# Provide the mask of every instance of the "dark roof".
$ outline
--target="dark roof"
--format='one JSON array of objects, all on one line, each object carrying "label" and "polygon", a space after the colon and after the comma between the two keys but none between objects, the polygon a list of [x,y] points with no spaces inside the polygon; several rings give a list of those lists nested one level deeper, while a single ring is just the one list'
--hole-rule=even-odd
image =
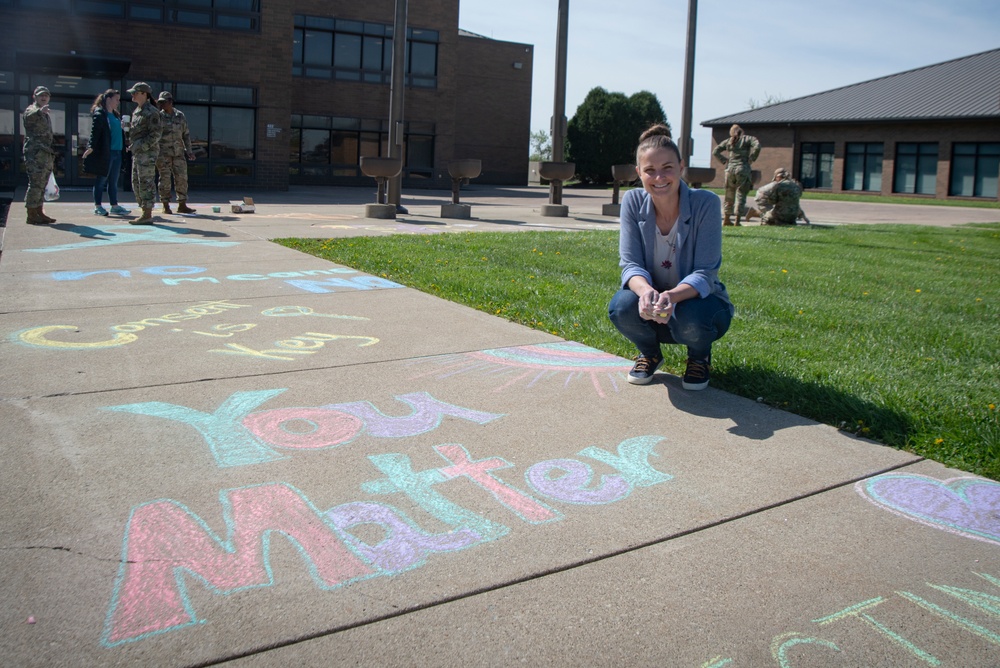
[{"label": "dark roof", "polygon": [[1000,48],[867,81],[702,122],[702,126],[709,127],[733,124],[767,124],[937,120],[958,119],[1000,119]]}]

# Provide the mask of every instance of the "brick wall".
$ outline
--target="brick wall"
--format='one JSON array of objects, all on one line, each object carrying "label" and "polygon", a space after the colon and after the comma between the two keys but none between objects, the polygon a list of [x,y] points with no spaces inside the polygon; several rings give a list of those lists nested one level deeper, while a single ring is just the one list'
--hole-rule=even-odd
[{"label": "brick wall", "polygon": [[[299,14],[393,24],[396,0],[266,0],[262,2],[259,34],[124,20],[114,20],[71,14],[0,8],[0,23],[18,28],[6,32],[0,50],[0,61],[12,62],[15,51],[75,52],[131,60],[127,83],[143,80],[254,87],[258,92],[256,140],[256,187],[288,189],[289,131],[292,113],[382,119],[389,116],[389,86],[292,77],[293,16]],[[437,89],[406,88],[404,120],[435,124],[435,179],[415,183],[450,187],[446,163],[453,158],[478,157],[484,161],[483,183],[526,183],[533,50],[531,46],[464,37],[458,35],[459,0],[409,2],[408,27],[435,30],[439,33]],[[521,70],[513,69],[513,61],[523,62]],[[183,111],[185,102],[177,98],[177,107]]]},{"label": "brick wall", "polygon": [[[913,122],[779,126],[762,126],[742,125],[746,134],[756,136],[763,147],[754,168],[761,170],[763,183],[770,180],[776,167],[783,166],[790,168],[795,178],[799,178],[799,148],[803,142],[834,142],[834,161],[831,192],[859,192],[930,199],[931,195],[908,195],[893,193],[893,179],[895,164],[896,144],[902,142],[936,142],[938,146],[938,163],[935,199],[956,199],[949,196],[952,146],[956,142],[1000,142],[1000,118],[968,121]],[[882,184],[880,192],[860,191],[847,191],[843,190],[846,144],[855,142],[879,142],[883,144]],[[712,149],[728,137],[728,126],[713,128]],[[721,164],[713,158],[712,165],[717,171],[716,179],[708,186],[722,188],[725,182]]]},{"label": "brick wall", "polygon": [[456,75],[458,95],[455,114],[456,128],[455,158],[479,158],[483,160],[483,172],[479,182],[516,185],[527,185],[530,127],[531,87],[533,67],[533,48],[529,45],[462,36],[459,40],[460,68]]}]

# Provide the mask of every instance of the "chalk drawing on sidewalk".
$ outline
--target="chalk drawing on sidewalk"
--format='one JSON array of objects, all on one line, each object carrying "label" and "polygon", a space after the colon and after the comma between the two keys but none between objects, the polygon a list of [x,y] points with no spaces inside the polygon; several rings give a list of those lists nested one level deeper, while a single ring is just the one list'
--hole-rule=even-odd
[{"label": "chalk drawing on sidewalk", "polygon": [[877,506],[907,519],[950,533],[1000,546],[1000,483],[975,477],[963,477],[941,480],[918,474],[890,473],[857,482],[855,488],[860,495]]},{"label": "chalk drawing on sidewalk", "polygon": [[[942,625],[948,625],[992,645],[1000,645],[1000,634],[965,616],[966,612],[957,612],[909,591],[897,590],[891,595],[880,595],[850,604],[835,612],[825,614],[808,622],[822,627],[822,633],[845,641],[845,650],[841,649],[832,639],[816,637],[817,630],[810,626],[806,632],[790,631],[774,636],[770,644],[772,656],[779,668],[791,668],[798,665],[851,665],[964,666],[977,663],[969,660],[971,649],[967,638],[957,644],[960,660],[948,662],[928,651],[942,636]],[[941,604],[957,601],[985,616],[1000,619],[1000,598],[991,592],[972,588],[964,581],[961,586],[922,582]],[[850,655],[848,647],[860,641],[872,648],[881,661],[863,663],[856,655],[851,659],[838,660],[833,655],[842,651]],[[701,668],[718,668],[748,665],[724,655],[719,655],[702,664]],[[994,587],[1000,587],[1000,579],[989,573],[970,572]],[[816,653],[808,661],[802,650]],[[915,605],[923,614],[913,615]],[[829,661],[820,660],[823,653],[829,657]],[[945,600],[940,593],[952,598]]]},{"label": "chalk drawing on sidewalk", "polygon": [[[197,303],[180,311],[110,326],[111,334],[103,333],[81,338],[81,328],[75,325],[48,325],[20,330],[10,335],[9,340],[29,347],[68,351],[94,350],[118,347],[139,341],[140,333],[160,328],[173,333],[211,339],[227,339],[253,330],[258,323],[224,323],[209,325],[200,325],[201,329],[167,327],[210,316],[229,314],[234,310],[250,308],[247,304],[236,304],[223,300]],[[271,342],[272,348],[255,348],[241,343],[229,342],[221,343],[222,348],[212,348],[206,352],[271,360],[291,361],[322,351],[330,341],[355,341],[358,348],[379,344],[380,338],[364,335],[351,335],[309,331],[302,334]],[[270,318],[307,317],[313,318],[354,321],[369,321],[367,317],[340,314],[318,313],[311,308],[299,305],[283,305],[261,310],[260,315]]]},{"label": "chalk drawing on sidewalk", "polygon": [[[25,250],[26,252],[45,253],[75,250],[105,248],[111,246],[137,242],[168,243],[203,245],[219,248],[226,248],[239,245],[238,241],[222,241],[205,235],[201,232],[185,228],[150,226],[139,227],[128,225],[107,226],[99,229],[72,225],[59,228],[93,240]],[[95,230],[109,236],[95,237]]]},{"label": "chalk drawing on sidewalk", "polygon": [[546,381],[561,380],[564,388],[569,387],[575,380],[587,379],[601,398],[606,396],[602,381],[607,381],[615,393],[620,391],[619,382],[631,367],[631,363],[620,358],[575,342],[562,342],[486,350],[415,360],[412,365],[429,365],[433,367],[414,377],[432,376],[441,379],[468,373],[480,373],[498,377],[502,381],[494,391],[500,392],[520,383],[529,388]]},{"label": "chalk drawing on sidewalk", "polygon": [[440,401],[426,392],[417,392],[394,396],[395,400],[409,407],[409,415],[389,416],[367,400],[313,407],[288,407],[254,411],[258,407],[285,392],[287,388],[278,389],[237,392],[228,397],[212,414],[180,405],[157,401],[103,407],[104,410],[162,418],[190,426],[201,435],[220,468],[261,464],[286,458],[279,450],[299,451],[327,449],[348,444],[363,433],[378,439],[411,437],[437,430],[445,416],[484,425],[504,415],[475,410]]},{"label": "chalk drawing on sidewalk", "polygon": [[[343,267],[324,269],[269,272],[265,274],[249,273],[229,275],[222,278],[206,275],[207,268],[195,266],[172,265],[141,268],[135,272],[155,276],[164,284],[171,286],[186,285],[190,283],[204,283],[219,284],[224,281],[256,282],[274,280],[282,280],[287,284],[305,292],[316,294],[327,294],[345,290],[370,290],[378,288],[404,288],[405,286],[383,278],[368,275],[344,276],[361,273],[353,269]],[[134,279],[132,269],[105,269],[86,271],[57,271],[45,275],[57,282],[92,280],[96,276],[102,282],[108,280],[109,276],[118,279]]]},{"label": "chalk drawing on sidewalk", "polygon": [[[432,446],[444,461],[442,466],[418,471],[407,454],[389,453],[368,456],[375,477],[360,485],[366,494],[399,498],[423,516],[422,521],[436,520],[449,528],[438,534],[421,528],[421,522],[386,502],[349,501],[322,512],[299,489],[280,481],[220,491],[219,496],[224,531],[220,534],[212,528],[219,520],[205,520],[177,501],[163,498],[133,507],[125,529],[120,563],[100,642],[110,648],[208,621],[198,616],[187,587],[200,585],[210,594],[226,596],[249,589],[274,586],[281,581],[272,571],[270,552],[272,539],[283,537],[298,551],[318,590],[327,591],[375,577],[392,577],[423,565],[434,554],[452,553],[508,536],[515,529],[495,519],[488,519],[481,509],[462,506],[445,496],[458,478],[481,489],[478,504],[496,503],[527,525],[544,525],[564,518],[549,502],[596,505],[624,500],[633,489],[668,482],[674,477],[654,468],[649,461],[663,437],[643,436],[624,440],[611,452],[592,445],[576,454],[581,458],[594,459],[615,469],[615,473],[598,474],[584,461],[567,457],[536,463],[529,471],[572,470],[580,475],[554,477],[542,473],[544,489],[534,488],[549,504],[493,474],[514,465],[499,457],[476,458],[460,443]],[[350,530],[364,524],[382,528],[376,540],[370,531],[357,535]],[[595,494],[588,496],[586,487],[596,480]]]}]

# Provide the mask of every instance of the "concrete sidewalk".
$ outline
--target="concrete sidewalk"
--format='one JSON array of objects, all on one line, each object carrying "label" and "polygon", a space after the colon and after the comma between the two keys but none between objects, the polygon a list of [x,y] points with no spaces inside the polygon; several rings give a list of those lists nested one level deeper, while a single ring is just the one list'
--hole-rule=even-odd
[{"label": "concrete sidewalk", "polygon": [[[617,220],[599,215],[608,194],[567,190],[568,219],[542,218],[546,190],[471,188],[461,198],[474,206],[472,221],[441,220],[435,213],[449,193],[405,193],[409,214],[391,222],[362,218],[371,189],[310,189],[254,194],[255,214],[206,213],[231,198],[224,193],[196,193],[197,216],[162,216],[153,228],[92,216],[88,193],[68,193],[45,209],[59,221],[51,227],[27,227],[21,199],[12,205],[3,240],[0,307],[0,443],[6,463],[0,474],[0,554],[4,664],[20,666],[387,665],[927,666],[1000,666],[1000,485],[720,391],[687,392],[667,373],[645,388],[625,382],[631,362],[273,244],[268,239],[474,230],[615,229]],[[917,223],[915,209],[934,209],[936,224],[996,221],[997,210],[896,207],[880,211],[894,222]],[[824,212],[807,210],[816,223],[867,222],[842,202]]]}]

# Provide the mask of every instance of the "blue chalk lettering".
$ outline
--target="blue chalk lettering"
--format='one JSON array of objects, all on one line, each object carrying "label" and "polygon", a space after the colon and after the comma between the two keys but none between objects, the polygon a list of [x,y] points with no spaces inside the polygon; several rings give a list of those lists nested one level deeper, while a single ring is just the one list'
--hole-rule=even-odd
[{"label": "blue chalk lettering", "polygon": [[509,533],[509,527],[491,521],[450,501],[433,489],[434,485],[444,482],[449,479],[437,469],[429,469],[418,473],[412,469],[411,460],[405,454],[389,453],[381,455],[372,455],[367,458],[388,477],[386,478],[368,481],[360,485],[365,492],[376,495],[403,493],[424,510],[441,521],[458,529],[469,529],[483,537],[483,541],[490,541]]},{"label": "blue chalk lettering", "polygon": [[116,274],[121,277],[128,278],[132,274],[127,270],[120,269],[116,270],[80,271],[68,271],[52,272],[52,278],[57,281],[78,281],[90,276],[109,273]]},{"label": "blue chalk lettering", "polygon": [[344,288],[356,290],[367,290],[377,288],[403,288],[404,286],[389,280],[372,276],[361,276],[350,279],[334,278],[322,280],[289,280],[285,282],[294,287],[313,293],[322,294],[336,292],[335,288]]},{"label": "blue chalk lettering", "polygon": [[286,391],[285,389],[233,393],[212,415],[183,406],[161,402],[150,402],[104,407],[104,410],[133,413],[178,421],[193,427],[201,434],[208,444],[218,466],[222,467],[241,466],[275,461],[286,458],[255,437],[243,424],[244,417],[257,406]]},{"label": "blue chalk lettering", "polygon": [[181,275],[191,275],[206,272],[206,268],[191,266],[161,266],[159,267],[151,267],[141,270],[145,273],[152,275],[164,276]]},{"label": "blue chalk lettering", "polygon": [[654,449],[657,444],[664,439],[658,436],[644,436],[625,440],[619,444],[616,455],[596,447],[589,447],[579,452],[579,455],[600,461],[618,470],[626,480],[635,486],[650,486],[669,481],[674,477],[656,470],[649,464],[648,457],[660,455]]}]

